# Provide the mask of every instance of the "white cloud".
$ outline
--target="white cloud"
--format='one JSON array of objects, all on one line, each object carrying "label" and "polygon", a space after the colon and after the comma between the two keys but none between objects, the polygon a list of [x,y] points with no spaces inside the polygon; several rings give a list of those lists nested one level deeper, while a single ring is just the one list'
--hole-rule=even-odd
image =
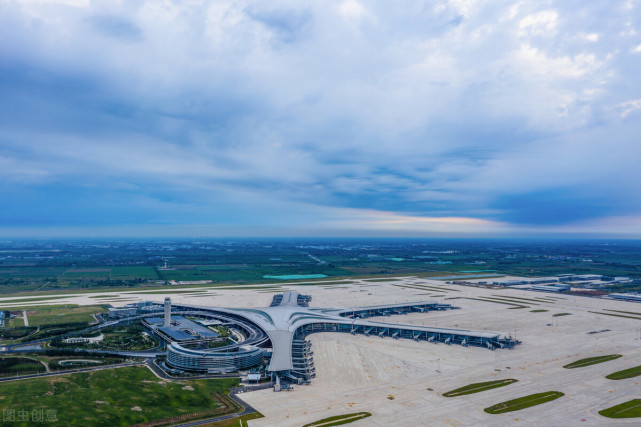
[{"label": "white cloud", "polygon": [[341,15],[347,19],[352,20],[359,20],[363,17],[368,15],[367,9],[359,2],[355,0],[346,0],[341,2],[339,6],[339,11]]},{"label": "white cloud", "polygon": [[641,99],[635,99],[637,100],[632,100],[619,104],[620,116],[623,118],[625,118],[632,113],[640,109],[641,109]]},{"label": "white cloud", "polygon": [[590,33],[585,35],[586,40],[593,42],[597,42],[599,39],[599,34],[597,33]]},{"label": "white cloud", "polygon": [[557,23],[559,15],[556,10],[546,10],[528,15],[521,19],[519,23],[520,35],[523,36],[545,36],[550,37],[554,35],[557,29]]},{"label": "white cloud", "polygon": [[[505,194],[596,182],[619,183],[636,176],[627,166],[636,150],[619,124],[638,110],[640,100],[630,100],[638,70],[630,36],[619,36],[617,9],[598,3],[568,5],[560,1],[530,2],[464,0],[402,3],[343,1],[330,8],[323,0],[307,2],[242,0],[184,3],[165,1],[91,3],[79,8],[23,2],[2,3],[0,17],[0,58],[12,80],[1,88],[10,101],[0,120],[0,147],[12,152],[7,170],[24,169],[23,177],[53,182],[66,179],[86,183],[115,177],[135,188],[182,188],[195,199],[208,197],[213,188],[247,212],[260,210],[238,202],[238,193],[256,201],[255,194],[266,194],[281,203],[315,203],[337,209],[352,206],[408,216],[397,226],[422,227],[427,224],[411,218],[471,218],[472,213],[489,222],[501,214],[490,205]],[[599,164],[604,157],[625,163],[627,168]],[[608,198],[611,192],[602,189],[594,198]],[[161,191],[153,197],[170,198],[176,194]],[[600,142],[586,137],[594,132],[603,135]],[[440,219],[443,228],[460,224]],[[489,229],[497,224],[473,223]],[[621,155],[608,152],[614,146]]]}]

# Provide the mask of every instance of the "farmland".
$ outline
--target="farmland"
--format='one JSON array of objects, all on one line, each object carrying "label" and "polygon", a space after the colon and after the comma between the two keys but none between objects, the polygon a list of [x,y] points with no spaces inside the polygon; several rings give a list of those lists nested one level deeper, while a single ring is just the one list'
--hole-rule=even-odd
[{"label": "farmland", "polygon": [[[81,289],[96,290],[163,287],[172,282],[209,281],[213,284],[228,284],[283,283],[280,279],[267,276],[320,275],[330,278],[370,277],[375,278],[408,275],[423,277],[439,277],[468,274],[542,276],[566,273],[623,276],[641,279],[641,243],[620,241],[615,244],[600,242],[530,242],[441,239],[420,240],[416,239],[239,239],[202,241],[57,241],[51,242],[25,241],[0,243],[0,293],[17,295],[30,291],[51,292]],[[641,289],[641,284],[628,284],[611,287],[613,291]]]}]

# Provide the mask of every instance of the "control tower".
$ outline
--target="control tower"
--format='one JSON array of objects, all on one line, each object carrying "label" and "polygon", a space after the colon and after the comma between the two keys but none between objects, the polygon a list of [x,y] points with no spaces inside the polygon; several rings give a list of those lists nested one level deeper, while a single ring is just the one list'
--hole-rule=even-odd
[{"label": "control tower", "polygon": [[169,297],[166,297],[164,301],[164,327],[168,327],[171,326],[171,301]]}]

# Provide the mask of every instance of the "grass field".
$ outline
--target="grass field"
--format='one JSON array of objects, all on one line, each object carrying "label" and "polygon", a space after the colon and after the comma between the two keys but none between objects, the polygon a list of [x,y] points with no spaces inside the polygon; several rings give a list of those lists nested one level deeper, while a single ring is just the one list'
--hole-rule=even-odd
[{"label": "grass field", "polygon": [[154,268],[147,266],[123,266],[117,267],[99,266],[101,267],[67,269],[60,277],[61,281],[76,280],[82,279],[87,280],[155,280],[159,278]]},{"label": "grass field", "polygon": [[556,391],[548,391],[550,392],[537,393],[497,404],[484,409],[485,412],[492,414],[498,414],[515,411],[545,403],[556,399],[565,395],[564,393]]},{"label": "grass field", "polygon": [[354,413],[336,416],[330,417],[311,423],[305,425],[302,427],[325,427],[336,426],[346,424],[369,417],[372,414],[368,412],[358,412]]},{"label": "grass field", "polygon": [[107,310],[101,305],[93,305],[91,306],[67,306],[45,307],[27,311],[30,326],[37,326],[64,323],[69,323],[84,322],[89,323],[95,321],[93,314],[104,312]]},{"label": "grass field", "polygon": [[[112,365],[125,362],[126,358],[122,357],[101,355],[81,354],[75,354],[59,355],[51,351],[47,353],[30,353],[27,357],[42,362],[47,365],[51,371],[67,370],[78,367],[94,366],[99,365]],[[86,363],[81,363],[79,360],[86,361]]]},{"label": "grass field", "polygon": [[444,393],[443,394],[444,397],[452,397],[476,393],[488,390],[495,388],[506,386],[513,383],[519,381],[515,379],[504,379],[502,380],[497,380],[485,382],[469,384],[469,385]]},{"label": "grass field", "polygon": [[606,376],[607,379],[614,380],[619,380],[631,378],[641,375],[641,366],[638,366],[624,370],[615,372]]},{"label": "grass field", "polygon": [[634,399],[615,406],[599,411],[599,414],[606,417],[613,418],[634,418],[641,417],[641,399]]},{"label": "grass field", "polygon": [[24,322],[23,318],[11,318],[7,323],[7,328],[20,328],[24,327]]},{"label": "grass field", "polygon": [[0,340],[14,340],[25,337],[32,333],[36,331],[36,327],[19,327],[21,328],[10,329],[4,328],[0,328]]},{"label": "grass field", "polygon": [[564,368],[569,369],[578,368],[592,365],[601,363],[620,358],[623,356],[616,354],[612,354],[614,355],[609,355],[593,357],[578,360],[569,364],[563,366]]},{"label": "grass field", "polygon": [[214,415],[232,410],[224,393],[231,387],[237,384],[237,379],[178,381],[174,382],[162,381],[146,368],[140,367],[128,367],[52,377],[24,380],[0,384],[0,410],[55,410],[57,422],[48,422],[47,425],[58,426],[78,425],[89,426],[124,426],[197,413],[201,416]]},{"label": "grass field", "polygon": [[2,357],[0,360],[0,377],[14,376],[17,374],[27,374],[42,373],[46,370],[43,364],[37,360],[26,357]]}]

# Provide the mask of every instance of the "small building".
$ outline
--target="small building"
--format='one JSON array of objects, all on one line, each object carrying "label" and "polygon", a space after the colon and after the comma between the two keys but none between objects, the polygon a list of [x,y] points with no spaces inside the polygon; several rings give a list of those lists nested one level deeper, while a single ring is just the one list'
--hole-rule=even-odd
[{"label": "small building", "polygon": [[72,337],[63,339],[63,343],[95,343],[103,340],[105,335],[101,334],[99,336],[93,337]]},{"label": "small building", "polygon": [[621,300],[632,301],[637,302],[641,302],[641,294],[631,293],[614,293],[607,295],[611,298]]},{"label": "small building", "polygon": [[246,376],[246,382],[254,382],[259,383],[261,379],[261,374],[255,373],[251,373]]},{"label": "small building", "polygon": [[534,291],[553,292],[565,292],[570,291],[571,287],[570,285],[566,284],[553,284],[551,285],[534,285],[529,288],[529,289]]}]

